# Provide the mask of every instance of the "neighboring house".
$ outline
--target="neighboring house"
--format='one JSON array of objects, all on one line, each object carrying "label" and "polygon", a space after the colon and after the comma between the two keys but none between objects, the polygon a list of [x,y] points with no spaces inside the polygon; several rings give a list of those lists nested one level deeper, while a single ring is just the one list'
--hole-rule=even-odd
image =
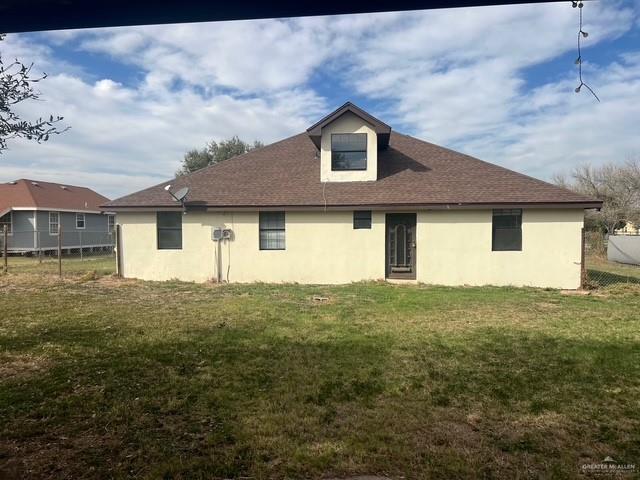
[{"label": "neighboring house", "polygon": [[614,234],[619,235],[639,235],[640,231],[636,225],[632,222],[626,222],[624,226],[624,227],[617,229],[614,230]]},{"label": "neighboring house", "polygon": [[110,248],[113,244],[114,215],[106,213],[100,209],[100,205],[110,200],[88,188],[62,184],[21,179],[0,185],[0,245],[2,241],[2,231],[5,224],[8,229],[8,250],[12,253],[23,253],[46,252],[57,250],[60,231],[62,248],[66,250],[75,249],[95,249]]},{"label": "neighboring house", "polygon": [[[155,280],[177,279],[199,281],[210,279],[235,282],[293,282],[322,284],[384,279],[451,285],[525,285],[561,288],[579,288],[581,273],[581,233],[585,208],[600,208],[601,202],[460,153],[393,131],[389,126],[348,102],[305,132],[182,177],[107,203],[104,208],[117,212],[117,222],[121,227],[121,272],[124,276]],[[228,239],[212,242],[212,232],[217,228],[229,229]],[[188,186],[183,208],[169,194]]]}]

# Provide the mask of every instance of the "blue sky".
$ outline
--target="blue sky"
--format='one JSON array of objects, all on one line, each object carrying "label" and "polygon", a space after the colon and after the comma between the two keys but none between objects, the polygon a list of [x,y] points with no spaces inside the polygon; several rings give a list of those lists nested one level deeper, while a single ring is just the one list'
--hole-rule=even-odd
[{"label": "blue sky", "polygon": [[599,164],[640,155],[640,7],[636,2],[596,1],[585,4],[584,78],[603,100],[598,104],[584,89],[579,95],[572,91],[577,85],[576,56],[577,10],[566,3],[288,19],[97,29],[9,35],[0,45],[3,58],[18,57],[50,75],[39,87],[44,100],[19,107],[26,117],[60,113],[72,129],[42,146],[16,139],[0,157],[0,182],[25,177],[89,186],[113,198],[170,179],[186,150],[235,135],[249,141],[256,139],[268,143],[299,132],[349,99],[401,131],[543,179],[583,163]]}]

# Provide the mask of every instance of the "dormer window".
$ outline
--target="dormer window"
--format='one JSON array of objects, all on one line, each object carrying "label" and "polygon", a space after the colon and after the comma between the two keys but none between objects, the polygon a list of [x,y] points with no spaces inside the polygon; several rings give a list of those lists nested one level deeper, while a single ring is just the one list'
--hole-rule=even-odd
[{"label": "dormer window", "polygon": [[374,181],[378,180],[378,150],[388,148],[391,128],[379,120],[352,104],[348,102],[315,124],[307,130],[310,139],[320,151],[320,182],[353,182]]},{"label": "dormer window", "polygon": [[367,170],[367,133],[331,134],[331,167],[332,171]]}]

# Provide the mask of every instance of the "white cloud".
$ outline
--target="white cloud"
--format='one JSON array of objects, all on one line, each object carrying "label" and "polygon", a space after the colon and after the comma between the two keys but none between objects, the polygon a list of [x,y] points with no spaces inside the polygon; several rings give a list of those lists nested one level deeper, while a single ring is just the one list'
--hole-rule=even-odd
[{"label": "white cloud", "polygon": [[[463,150],[478,157],[545,178],[578,162],[620,159],[640,149],[632,129],[640,116],[640,53],[629,52],[602,65],[585,64],[585,75],[603,98],[599,105],[585,92],[574,94],[575,73],[571,64],[551,75],[547,84],[533,88],[528,84],[528,69],[575,50],[577,11],[565,3],[365,15],[50,32],[39,37],[14,35],[1,45],[3,51],[31,60],[53,75],[40,85],[46,102],[31,103],[24,112],[32,116],[51,112],[63,114],[73,129],[41,146],[18,141],[1,158],[0,181],[25,176],[69,182],[66,174],[115,197],[166,179],[175,171],[185,150],[236,134],[247,140],[273,141],[303,130],[318,117],[348,98],[323,98],[314,89],[325,92],[334,88],[370,99],[378,105],[376,114],[399,130]],[[637,12],[624,4],[588,2],[585,7],[585,28],[591,33],[585,43],[587,61],[592,47],[637,28]],[[143,76],[137,83],[92,70],[90,65],[64,63],[54,55],[60,47],[88,52],[132,67]],[[318,81],[331,82],[318,88]]]},{"label": "white cloud", "polygon": [[305,114],[317,115],[327,107],[310,91],[285,92],[265,98],[236,98],[223,94],[204,99],[193,91],[187,90],[150,97],[142,90],[128,89],[108,79],[102,79],[92,84],[60,73],[43,82],[41,90],[46,102],[31,103],[20,110],[27,117],[32,118],[44,112],[64,112],[65,123],[71,126],[70,130],[46,143],[35,145],[26,141],[14,140],[0,159],[5,164],[0,171],[1,180],[25,177],[63,181],[65,174],[69,183],[83,179],[88,186],[101,187],[104,193],[111,196],[123,195],[169,178],[177,168],[184,152],[190,148],[202,146],[211,139],[221,140],[237,134],[248,140],[259,139],[266,142],[271,142],[304,129],[313,120]]}]

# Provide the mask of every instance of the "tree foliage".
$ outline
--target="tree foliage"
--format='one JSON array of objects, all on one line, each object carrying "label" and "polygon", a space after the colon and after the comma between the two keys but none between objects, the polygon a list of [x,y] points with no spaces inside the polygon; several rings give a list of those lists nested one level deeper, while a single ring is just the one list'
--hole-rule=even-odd
[{"label": "tree foliage", "polygon": [[[34,64],[26,65],[16,59],[9,63],[5,63],[0,53],[0,155],[7,147],[7,140],[20,137],[40,143],[48,140],[51,135],[59,134],[69,128],[59,129],[56,124],[61,121],[64,117],[51,115],[47,118],[39,118],[34,121],[22,120],[15,110],[16,105],[27,100],[36,100],[40,99],[40,93],[34,89],[34,85],[46,78],[46,74],[35,78],[31,71]],[[5,35],[0,33],[0,42],[4,39]]]},{"label": "tree foliage", "polygon": [[190,149],[184,156],[180,170],[176,172],[177,176],[188,174],[210,165],[216,164],[233,157],[263,146],[261,142],[256,140],[252,144],[244,141],[235,136],[231,138],[219,142],[211,141],[203,149]]},{"label": "tree foliage", "polygon": [[624,164],[609,163],[598,167],[583,165],[575,168],[569,177],[557,174],[554,178],[555,183],[576,192],[593,197],[603,201],[603,208],[598,212],[589,212],[586,219],[589,224],[609,233],[629,222],[640,226],[640,158],[628,159]]}]

